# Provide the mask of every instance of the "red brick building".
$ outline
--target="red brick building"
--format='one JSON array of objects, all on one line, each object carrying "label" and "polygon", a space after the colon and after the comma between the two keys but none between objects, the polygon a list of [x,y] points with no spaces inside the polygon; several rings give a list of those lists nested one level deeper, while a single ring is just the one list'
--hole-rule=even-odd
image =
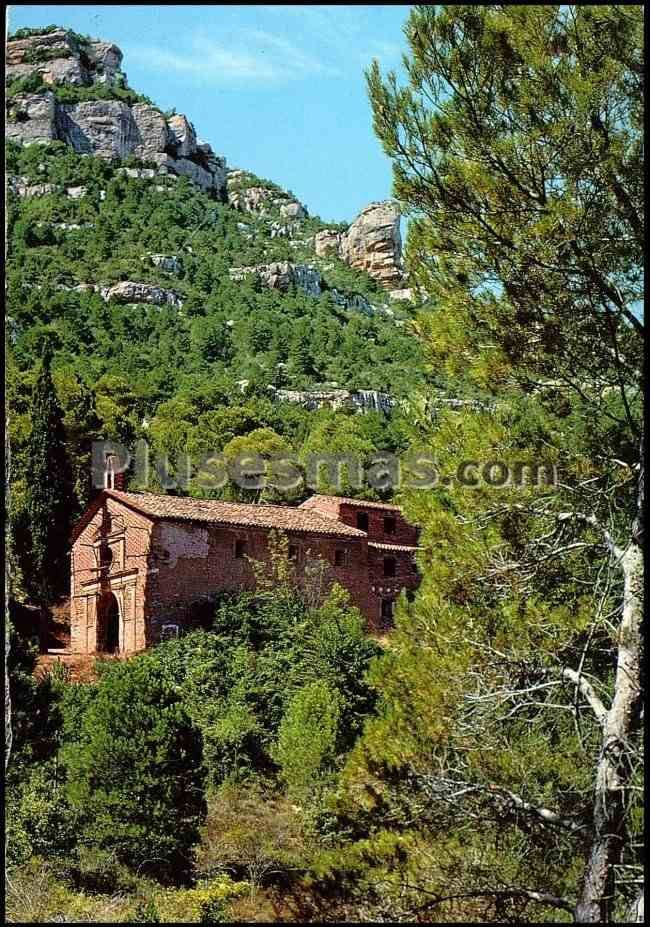
[{"label": "red brick building", "polygon": [[345,587],[374,630],[391,624],[395,600],[402,589],[415,590],[419,581],[414,559],[418,530],[406,522],[397,506],[343,498],[315,495],[297,508],[272,505],[253,505],[134,493],[105,489],[96,497],[74,531],[71,564],[71,650],[78,653],[109,652],[131,653],[142,650],[190,623],[200,606],[208,603],[220,592],[255,588],[255,574],[250,559],[263,562],[269,561],[269,534],[274,530],[286,536],[297,583],[306,582],[307,564],[322,563],[327,579]]}]

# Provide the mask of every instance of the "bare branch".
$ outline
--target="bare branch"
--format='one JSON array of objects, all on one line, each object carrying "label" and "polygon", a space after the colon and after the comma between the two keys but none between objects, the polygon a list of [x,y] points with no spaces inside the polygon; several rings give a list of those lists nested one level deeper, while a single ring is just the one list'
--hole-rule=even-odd
[{"label": "bare branch", "polygon": [[569,668],[565,668],[561,670],[561,676],[574,684],[588,702],[600,724],[604,724],[607,716],[607,710],[595,691],[593,687],[583,675]]}]

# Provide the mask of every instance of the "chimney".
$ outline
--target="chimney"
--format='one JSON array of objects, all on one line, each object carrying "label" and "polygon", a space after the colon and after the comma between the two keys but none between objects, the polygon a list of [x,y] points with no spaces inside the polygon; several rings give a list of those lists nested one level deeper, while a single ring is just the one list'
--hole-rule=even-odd
[{"label": "chimney", "polygon": [[114,489],[120,491],[125,491],[125,475],[119,464],[117,456],[110,453],[106,455],[104,473],[104,488],[109,489]]}]

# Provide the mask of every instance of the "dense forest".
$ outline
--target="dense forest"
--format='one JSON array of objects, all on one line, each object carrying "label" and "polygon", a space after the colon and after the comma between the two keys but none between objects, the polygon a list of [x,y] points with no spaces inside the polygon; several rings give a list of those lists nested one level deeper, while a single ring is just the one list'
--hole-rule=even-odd
[{"label": "dense forest", "polygon": [[[393,165],[395,196],[409,220],[404,263],[417,303],[389,303],[376,280],[332,255],[316,257],[309,236],[334,225],[313,217],[296,218],[290,235],[275,235],[280,212],[242,213],[181,178],[130,176],[150,165],[78,155],[63,143],[7,146],[7,171],[40,191],[27,197],[9,189],[7,236],[7,381],[10,464],[10,671],[12,726],[7,781],[7,918],[13,922],[161,922],[332,921],[605,923],[643,920],[643,311],[643,12],[640,6],[442,6],[413,7],[407,22],[406,84],[372,64],[366,74],[375,132]],[[89,499],[90,442],[101,437],[130,445],[140,437],[168,455],[251,447],[263,454],[338,448],[368,459],[378,450],[426,449],[443,477],[433,490],[404,489],[394,497],[421,532],[418,564],[423,580],[415,598],[399,600],[394,631],[375,641],[339,587],[324,602],[291,584],[286,542],[280,537],[254,591],[219,598],[208,626],[124,661],[98,660],[93,681],[72,679],[62,665],[36,674],[37,646],[17,620],[27,604],[46,608],[65,594],[65,537]],[[397,399],[392,413],[307,408],[276,398],[275,390],[335,387],[384,391]],[[256,277],[233,279],[229,270],[272,261],[308,262],[322,274],[322,293],[269,289]],[[470,487],[453,479],[467,461],[514,469],[544,466],[558,475],[554,481],[482,479]],[[134,279],[174,294],[165,306],[107,301],[101,289]],[[237,187],[267,187],[290,198],[271,182],[238,171]],[[431,396],[467,401],[430,413]],[[42,84],[12,86],[9,102]],[[207,493],[190,483],[171,492]],[[46,481],[47,466],[55,466],[62,479]]]},{"label": "dense forest", "polygon": [[[407,447],[407,410],[398,408],[392,417],[375,411],[359,417],[352,409],[310,411],[274,397],[277,388],[306,389],[323,386],[383,391],[407,404],[417,384],[436,379],[428,372],[406,308],[383,306],[388,301],[375,280],[333,256],[321,260],[302,241],[326,226],[316,218],[297,219],[301,238],[271,237],[270,228],[279,216],[244,215],[198,191],[187,178],[156,182],[119,173],[122,168],[96,157],[76,155],[61,141],[47,146],[8,146],[7,168],[26,183],[42,184],[53,191],[38,197],[9,196],[8,323],[8,387],[12,412],[9,425],[12,444],[12,513],[17,571],[29,578],[29,545],[22,540],[21,527],[29,518],[26,483],[29,478],[32,391],[41,372],[44,349],[51,360],[51,376],[64,420],[66,449],[70,464],[69,508],[72,522],[84,510],[90,489],[89,453],[92,440],[111,439],[131,448],[139,438],[147,440],[153,454],[169,454],[172,470],[179,454],[192,455],[248,448],[261,454],[330,451],[333,440],[366,461],[375,450],[399,451]],[[279,261],[305,261],[322,268],[322,295],[310,296],[293,284],[289,293],[267,287],[254,278],[230,279],[229,268]],[[154,285],[174,294],[179,303],[159,306],[106,303],[98,289],[127,280]],[[372,311],[342,307],[331,294],[363,295]],[[152,263],[151,254],[176,257],[174,273]],[[238,492],[236,486],[213,492],[189,485],[188,492],[218,497]],[[71,199],[64,191],[82,186],[85,196]],[[246,174],[246,184],[258,187],[266,182]]]}]

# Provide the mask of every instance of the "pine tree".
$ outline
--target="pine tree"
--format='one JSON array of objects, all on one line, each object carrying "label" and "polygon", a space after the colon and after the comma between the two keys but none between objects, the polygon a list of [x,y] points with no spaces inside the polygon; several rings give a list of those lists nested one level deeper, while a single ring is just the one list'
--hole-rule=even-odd
[{"label": "pine tree", "polygon": [[[406,515],[422,526],[420,564],[424,579],[414,606],[402,609],[389,653],[374,667],[382,717],[370,724],[346,771],[347,793],[360,821],[373,809],[367,854],[381,872],[393,844],[380,843],[379,828],[412,840],[406,865],[393,856],[393,918],[440,916],[485,920],[569,917],[585,922],[631,919],[638,904],[642,702],[641,664],[643,455],[641,447],[643,322],[639,312],[643,237],[642,164],[642,14],[639,7],[424,6],[413,9],[405,30],[411,49],[406,88],[374,66],[368,76],[375,129],[394,165],[395,192],[414,216],[407,239],[407,261],[413,280],[437,308],[421,315],[417,326],[431,359],[460,398],[483,393],[484,408],[442,415],[420,438],[437,457],[443,478],[436,489],[405,494]],[[521,464],[527,461],[559,467],[557,485],[499,485],[484,478],[470,486],[457,479],[467,461]]]}]

